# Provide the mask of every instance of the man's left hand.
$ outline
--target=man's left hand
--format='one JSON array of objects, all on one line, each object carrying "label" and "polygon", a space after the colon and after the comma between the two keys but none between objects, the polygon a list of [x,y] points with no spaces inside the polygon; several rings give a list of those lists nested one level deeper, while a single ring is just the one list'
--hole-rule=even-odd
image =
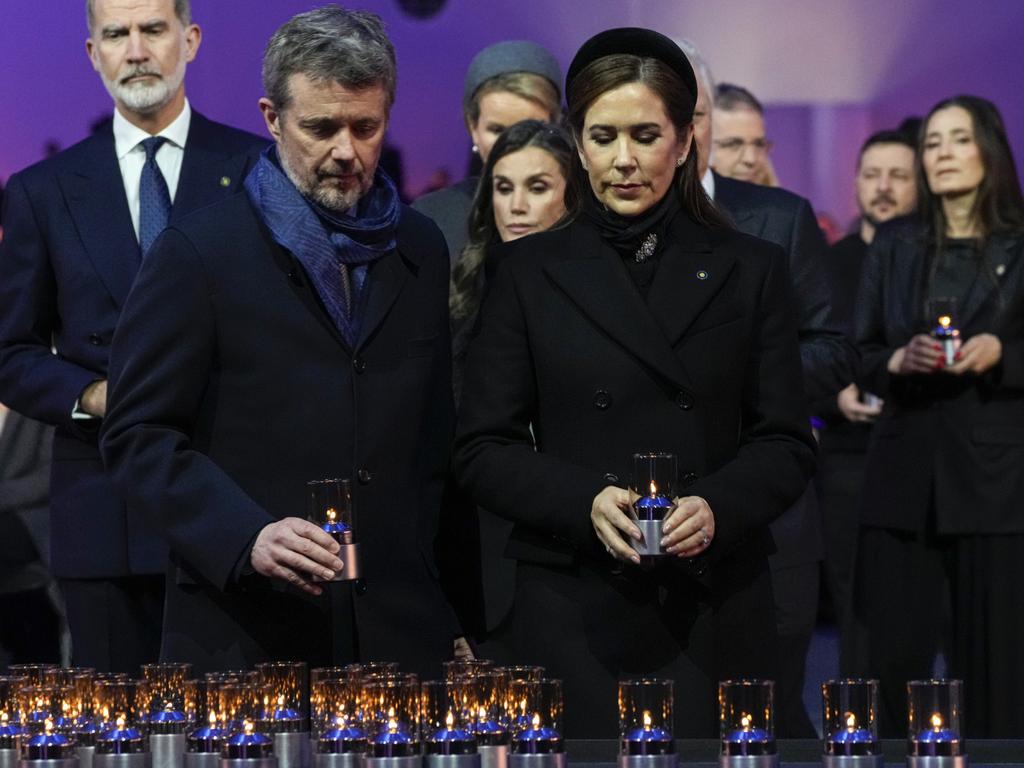
[{"label": "man's left hand", "polygon": [[983,333],[972,337],[963,344],[958,353],[956,362],[945,369],[950,373],[957,374],[971,373],[983,374],[999,363],[1002,355],[1002,344],[998,337],[993,334]]}]

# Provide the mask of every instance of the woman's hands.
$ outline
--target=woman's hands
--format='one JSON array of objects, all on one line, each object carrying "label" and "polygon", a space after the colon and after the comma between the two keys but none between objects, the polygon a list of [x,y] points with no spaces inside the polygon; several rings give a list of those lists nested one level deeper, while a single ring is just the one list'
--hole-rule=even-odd
[{"label": "woman's hands", "polygon": [[[640,557],[627,540],[640,541],[642,537],[640,530],[633,521],[628,512],[632,499],[631,493],[627,490],[609,485],[597,495],[592,503],[591,520],[596,534],[610,555],[615,558],[640,564]],[[705,499],[695,496],[677,498],[675,507],[663,524],[664,535],[661,544],[668,553],[685,558],[697,555],[709,546],[714,536],[715,526],[714,515]]]},{"label": "woman's hands", "polygon": [[947,367],[941,344],[929,335],[923,334],[915,335],[907,345],[896,350],[888,362],[887,367],[890,373],[904,375],[915,373],[932,373],[943,370],[958,375],[966,373],[983,374],[1000,362],[1002,353],[1002,343],[995,334],[983,333],[972,337],[958,347],[953,365]]}]

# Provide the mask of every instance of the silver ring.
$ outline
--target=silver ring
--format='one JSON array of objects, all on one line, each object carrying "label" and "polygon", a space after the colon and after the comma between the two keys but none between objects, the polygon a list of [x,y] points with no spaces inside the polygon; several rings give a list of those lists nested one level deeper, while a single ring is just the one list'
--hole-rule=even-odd
[{"label": "silver ring", "polygon": [[614,553],[612,548],[610,545],[606,545],[606,550],[609,555],[614,556]]},{"label": "silver ring", "polygon": [[707,533],[703,527],[700,530],[703,536],[702,541],[702,546],[706,546],[711,542],[711,537]]}]

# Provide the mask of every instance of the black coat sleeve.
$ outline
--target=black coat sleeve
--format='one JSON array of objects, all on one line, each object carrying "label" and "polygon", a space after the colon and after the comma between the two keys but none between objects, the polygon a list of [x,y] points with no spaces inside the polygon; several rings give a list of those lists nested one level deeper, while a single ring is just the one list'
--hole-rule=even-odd
[{"label": "black coat sleeve", "polygon": [[211,285],[204,264],[191,242],[178,230],[168,229],[154,242],[130,294],[112,343],[107,415],[101,433],[101,450],[114,484],[130,506],[140,511],[165,538],[173,551],[214,586],[224,590],[231,581],[237,562],[260,529],[276,519],[253,500],[217,464],[193,446],[192,434],[216,361],[216,329]]}]

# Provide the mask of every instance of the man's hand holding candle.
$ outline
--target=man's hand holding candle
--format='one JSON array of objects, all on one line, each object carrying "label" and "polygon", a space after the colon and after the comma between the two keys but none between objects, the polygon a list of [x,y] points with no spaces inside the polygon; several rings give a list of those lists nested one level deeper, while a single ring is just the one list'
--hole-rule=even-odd
[{"label": "man's hand holding candle", "polygon": [[897,349],[890,358],[887,367],[890,373],[900,375],[906,375],[918,373],[931,373],[943,368],[945,364],[944,356],[941,344],[928,334],[917,334],[904,346]]},{"label": "man's hand holding candle", "polygon": [[341,571],[345,564],[335,555],[341,549],[332,536],[313,523],[298,518],[290,517],[265,526],[257,535],[250,557],[253,569],[261,575],[286,581],[312,595],[322,594],[322,589],[309,581],[309,575],[314,574],[328,581],[334,578],[336,572]]}]

